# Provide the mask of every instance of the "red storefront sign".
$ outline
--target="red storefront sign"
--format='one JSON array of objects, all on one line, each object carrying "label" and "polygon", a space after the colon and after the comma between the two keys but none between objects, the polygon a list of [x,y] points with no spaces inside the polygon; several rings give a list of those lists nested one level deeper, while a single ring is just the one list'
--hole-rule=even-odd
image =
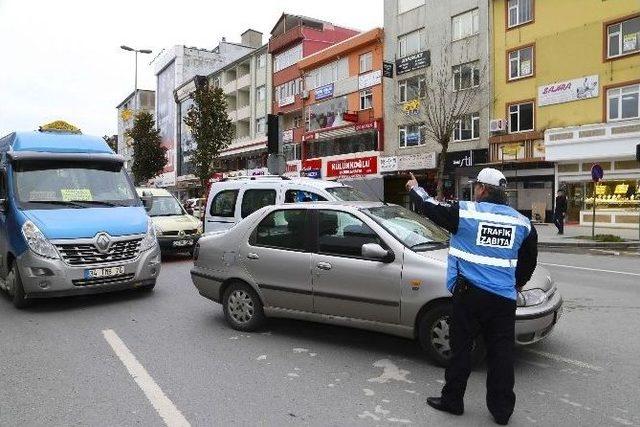
[{"label": "red storefront sign", "polygon": [[376,174],[378,170],[378,161],[377,156],[366,157],[328,161],[327,164],[327,177],[338,177],[364,175]]},{"label": "red storefront sign", "polygon": [[376,128],[376,121],[372,121],[372,122],[357,124],[354,126],[355,131],[360,131],[372,129]]},{"label": "red storefront sign", "polygon": [[309,159],[311,160],[306,160],[302,162],[302,170],[318,170],[322,169],[322,159]]}]

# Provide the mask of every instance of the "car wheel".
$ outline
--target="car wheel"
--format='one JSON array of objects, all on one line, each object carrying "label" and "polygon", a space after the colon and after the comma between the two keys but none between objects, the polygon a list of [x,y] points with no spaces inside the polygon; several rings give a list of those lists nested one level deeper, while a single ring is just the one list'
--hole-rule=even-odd
[{"label": "car wheel", "polygon": [[[451,304],[447,303],[436,306],[422,315],[418,325],[418,337],[421,347],[434,362],[440,366],[445,367],[449,365],[452,355],[449,339],[449,328],[451,312]],[[481,338],[477,337],[474,341],[472,348],[471,360],[472,366],[476,366],[485,358],[485,348]]]},{"label": "car wheel", "polygon": [[234,329],[242,331],[254,331],[260,328],[265,322],[265,318],[263,310],[263,306],[257,294],[249,285],[239,282],[234,282],[226,288],[223,298],[223,309],[226,320]]},{"label": "car wheel", "polygon": [[23,285],[20,276],[17,265],[12,261],[10,268],[10,270],[7,276],[7,287],[9,295],[12,297],[12,302],[16,308],[24,308],[28,306],[31,301],[27,299],[25,293]]}]

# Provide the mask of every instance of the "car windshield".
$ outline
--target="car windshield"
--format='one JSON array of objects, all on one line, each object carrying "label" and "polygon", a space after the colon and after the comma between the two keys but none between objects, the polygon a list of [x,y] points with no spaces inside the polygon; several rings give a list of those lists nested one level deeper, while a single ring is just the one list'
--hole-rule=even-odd
[{"label": "car windshield", "polygon": [[338,200],[343,201],[371,201],[371,199],[366,196],[358,190],[348,186],[342,186],[329,188],[325,190]]},{"label": "car windshield", "polygon": [[148,214],[152,217],[163,216],[170,216],[183,215],[184,213],[182,208],[179,203],[174,197],[170,196],[154,196],[151,209]]},{"label": "car windshield", "polygon": [[101,162],[56,162],[26,161],[17,163],[14,169],[14,186],[18,201],[23,208],[32,209],[52,209],[68,207],[77,208],[123,206],[136,206],[140,204],[131,182],[120,164]]},{"label": "car windshield", "polygon": [[363,211],[393,235],[406,246],[415,251],[427,250],[448,244],[449,236],[447,232],[428,219],[417,214],[403,207],[397,206],[383,206],[373,208],[363,209]]}]

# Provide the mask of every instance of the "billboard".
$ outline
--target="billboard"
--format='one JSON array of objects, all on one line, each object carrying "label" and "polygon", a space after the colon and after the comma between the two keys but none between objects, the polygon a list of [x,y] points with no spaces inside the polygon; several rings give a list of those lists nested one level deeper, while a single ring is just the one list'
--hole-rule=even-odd
[{"label": "billboard", "polygon": [[175,168],[174,164],[176,147],[175,142],[176,128],[175,130],[176,104],[173,93],[175,88],[175,61],[173,61],[157,74],[156,109],[156,125],[159,130],[162,141],[162,146],[168,150],[166,152],[168,160],[167,164],[164,169],[162,183],[172,181],[167,176],[170,172],[173,176],[173,180],[175,183]]}]

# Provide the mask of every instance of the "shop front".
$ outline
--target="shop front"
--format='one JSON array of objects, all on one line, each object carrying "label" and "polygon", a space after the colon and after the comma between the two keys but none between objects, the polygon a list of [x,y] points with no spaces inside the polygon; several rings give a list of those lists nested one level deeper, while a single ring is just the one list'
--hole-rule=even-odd
[{"label": "shop front", "polygon": [[475,150],[455,151],[446,153],[445,172],[443,179],[444,195],[446,200],[471,200],[473,196],[473,186],[468,182],[475,178],[483,166],[488,160],[488,149],[479,149]]},{"label": "shop front", "polygon": [[436,172],[435,172],[437,156],[435,152],[426,152],[407,155],[382,157],[380,160],[380,172],[383,176],[384,182],[384,200],[387,202],[397,204],[408,208],[410,204],[409,198],[409,194],[406,190],[405,185],[409,177],[409,172],[412,172],[418,180],[420,185],[424,187],[430,194],[435,194],[436,188]]},{"label": "shop front", "polygon": [[[568,201],[567,221],[583,225],[593,225],[593,206],[595,202],[595,225],[601,227],[638,228],[640,221],[640,164],[635,158],[636,146],[640,140],[640,121],[632,120],[623,122],[589,125],[568,128],[552,129],[545,131],[545,142],[548,158],[555,160],[555,179],[557,188],[565,190]],[[594,164],[600,165],[605,173],[601,182],[594,184],[591,175],[591,169]]]}]

